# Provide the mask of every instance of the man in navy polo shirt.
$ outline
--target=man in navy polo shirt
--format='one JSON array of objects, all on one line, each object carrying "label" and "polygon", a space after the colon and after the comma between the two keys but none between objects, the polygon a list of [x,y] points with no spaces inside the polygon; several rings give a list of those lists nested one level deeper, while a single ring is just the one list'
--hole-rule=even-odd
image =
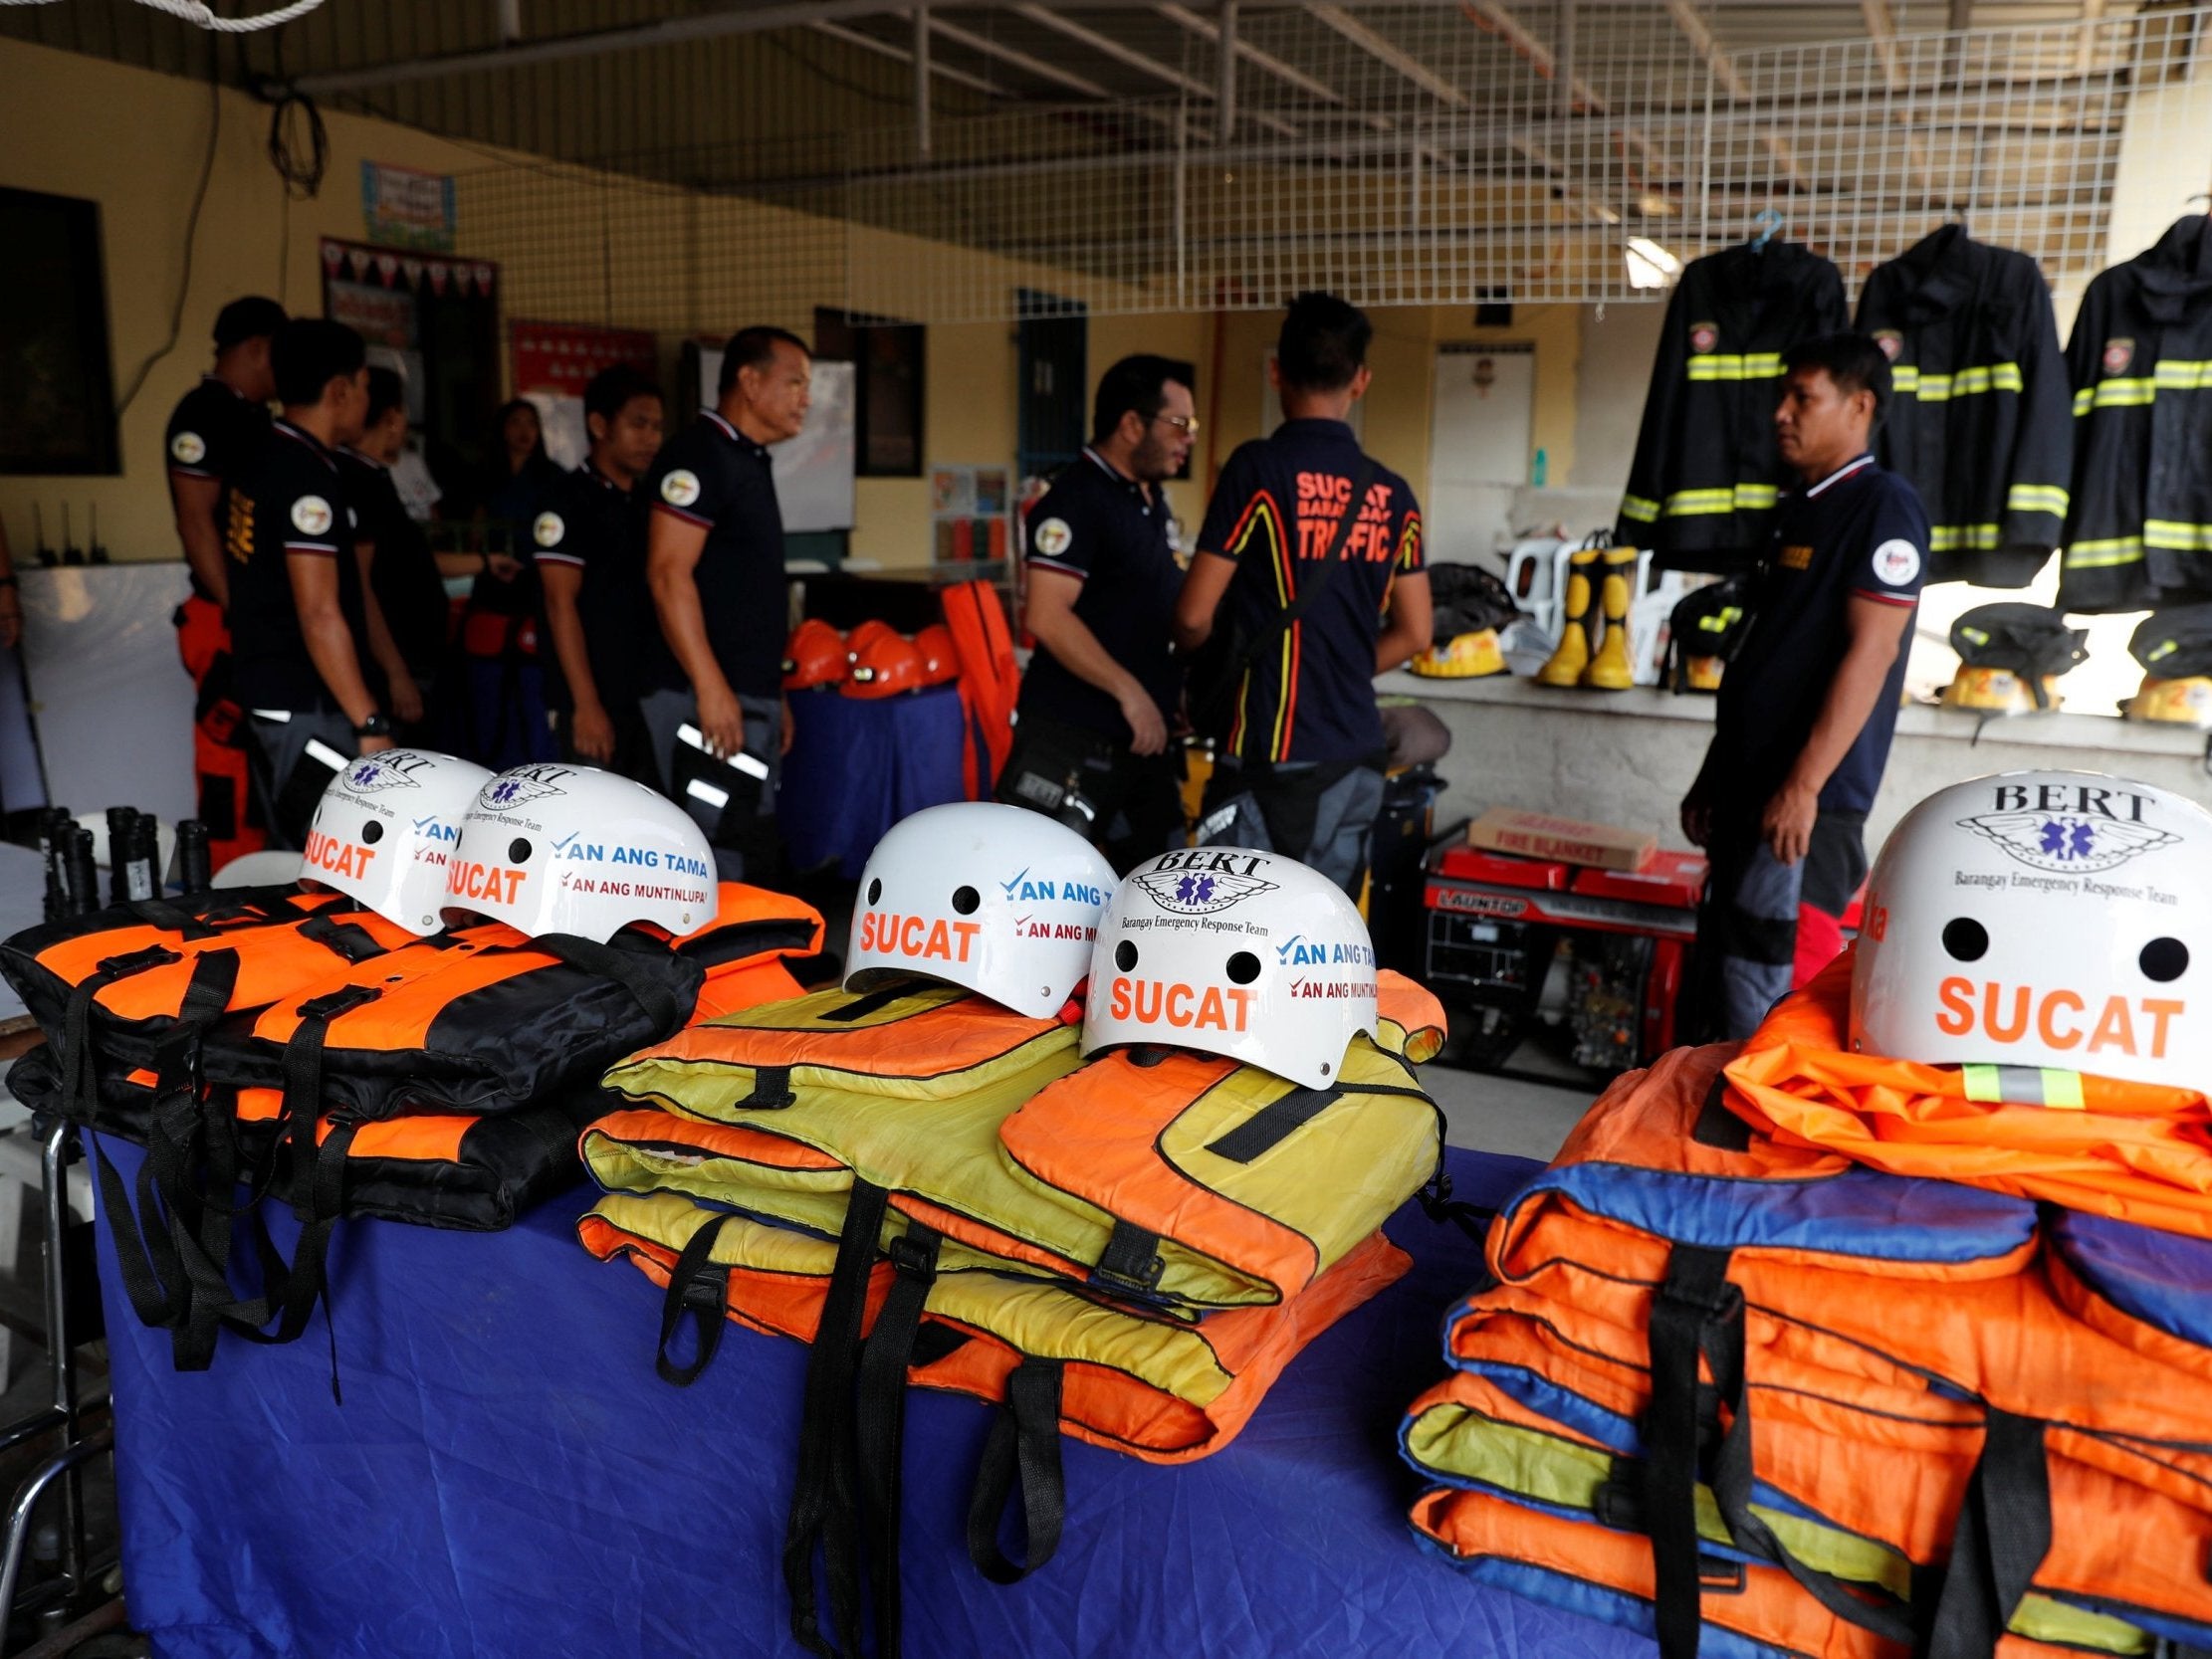
[{"label": "man in navy polo shirt", "polygon": [[1102,378],[1094,400],[1093,440],[1028,515],[1026,626],[1038,644],[1021,686],[1014,745],[999,778],[998,799],[1064,818],[1093,839],[1121,873],[1168,847],[1182,820],[1177,768],[1168,743],[1168,725],[1178,717],[1183,674],[1168,640],[1182,572],[1174,557],[1164,483],[1182,470],[1197,430],[1192,389],[1169,359],[1141,354],[1116,362]]},{"label": "man in navy polo shirt", "polygon": [[1779,997],[1811,976],[1842,948],[1841,919],[1868,870],[1864,830],[1890,748],[1929,538],[1927,515],[1908,481],[1878,467],[1868,448],[1892,384],[1886,355],[1868,335],[1838,334],[1805,341],[1789,352],[1775,421],[1781,456],[1804,481],[1783,503],[1759,578],[1750,633],[1722,679],[1709,752],[1680,809],[1683,832],[1711,856],[1711,872],[1699,921],[1693,1025],[1715,1038],[1747,1037]]},{"label": "man in navy polo shirt", "polygon": [[[645,570],[662,642],[642,677],[640,711],[664,789],[706,828],[723,880],[762,879],[775,852],[774,791],[790,735],[779,667],[788,624],[782,524],[769,449],[799,434],[810,403],[811,353],[801,339],[779,328],[755,325],[732,335],[720,368],[717,404],[662,449],[646,480],[649,521]],[[703,735],[706,751],[734,772],[715,785],[679,777],[678,747],[686,726]]]},{"label": "man in navy polo shirt", "polygon": [[1307,292],[1290,303],[1270,369],[1286,418],[1273,435],[1238,447],[1219,476],[1176,609],[1175,642],[1188,653],[1225,626],[1230,642],[1217,686],[1194,672],[1193,720],[1217,740],[1217,761],[1205,801],[1200,841],[1274,851],[1320,870],[1356,898],[1364,882],[1374,821],[1382,804],[1385,740],[1372,681],[1430,644],[1433,613],[1418,505],[1406,481],[1364,456],[1347,418],[1371,380],[1364,354],[1374,329],[1364,312],[1335,296]]}]

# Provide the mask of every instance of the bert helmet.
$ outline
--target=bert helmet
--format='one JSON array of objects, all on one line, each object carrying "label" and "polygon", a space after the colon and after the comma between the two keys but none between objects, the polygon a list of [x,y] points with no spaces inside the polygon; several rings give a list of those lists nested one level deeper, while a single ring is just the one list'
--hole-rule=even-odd
[{"label": "bert helmet", "polygon": [[876,846],[863,873],[849,945],[845,987],[863,990],[894,973],[916,973],[959,985],[1032,1018],[1048,1017],[1061,1007],[1089,971],[1093,936],[1116,878],[1110,865],[1082,836],[1038,814],[1008,804],[960,802],[925,809],[894,825]]},{"label": "bert helmet", "polygon": [[790,691],[837,684],[845,678],[848,666],[846,640],[833,626],[817,618],[809,618],[800,622],[789,637],[781,663],[782,689]]},{"label": "bert helmet", "polygon": [[715,920],[719,899],[712,849],[689,814],[656,791],[613,773],[589,767],[540,763],[514,767],[486,781],[462,821],[461,837],[449,866],[445,906],[507,923],[525,934],[567,933],[602,942],[633,923],[653,923],[672,934],[687,934]]},{"label": "bert helmet", "polygon": [[491,774],[486,768],[453,756],[425,750],[393,749],[353,759],[326,788],[307,837],[302,876],[342,893],[406,931],[424,936],[441,932],[449,853],[458,841],[462,818]]},{"label": "bert helmet", "polygon": [[1918,804],[1893,831],[1873,868],[1853,972],[1850,1035],[1855,1049],[1914,1062],[2003,1068],[1994,1081],[2015,1104],[2057,1104],[2039,1068],[2204,1090],[2212,1084],[2212,887],[2201,877],[2212,855],[2212,813],[2162,789],[2099,774],[2033,770],[1950,785]]},{"label": "bert helmet", "polygon": [[1171,852],[1143,862],[1119,886],[1099,928],[1081,1045],[1086,1056],[1108,1046],[1138,1043],[1192,1048],[1252,1065],[1309,1088],[1333,1086],[1354,1035],[1378,1029],[1377,970],[1370,935],[1355,907],[1332,881],[1303,865],[1271,853],[1212,846]]},{"label": "bert helmet", "polygon": [[845,696],[858,699],[882,699],[923,688],[928,683],[924,656],[913,641],[891,630],[868,640],[853,656],[849,676],[841,689]]}]

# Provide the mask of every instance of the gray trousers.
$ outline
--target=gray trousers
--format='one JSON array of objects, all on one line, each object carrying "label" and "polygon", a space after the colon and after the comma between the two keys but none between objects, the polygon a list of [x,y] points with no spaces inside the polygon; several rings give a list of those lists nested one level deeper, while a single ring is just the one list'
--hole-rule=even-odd
[{"label": "gray trousers", "polygon": [[752,822],[738,823],[724,808],[677,787],[672,764],[680,726],[698,724],[697,702],[689,688],[656,690],[640,699],[639,710],[646,731],[650,761],[658,787],[698,821],[714,849],[719,880],[766,880],[773,874],[777,845],[774,814],[780,771],[782,709],[780,698],[740,697],[747,754],[767,763],[769,775],[761,786],[758,807]]},{"label": "gray trousers", "polygon": [[1217,769],[1210,783],[1198,836],[1199,844],[1237,846],[1296,859],[1329,879],[1357,903],[1367,875],[1374,826],[1384,797],[1384,775],[1366,765],[1327,769],[1312,764],[1284,763],[1249,778],[1233,766]]}]

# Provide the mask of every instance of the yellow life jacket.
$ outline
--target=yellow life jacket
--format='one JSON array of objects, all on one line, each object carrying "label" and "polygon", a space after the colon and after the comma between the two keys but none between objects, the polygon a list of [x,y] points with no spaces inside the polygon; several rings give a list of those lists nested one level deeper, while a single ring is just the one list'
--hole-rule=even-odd
[{"label": "yellow life jacket", "polygon": [[1442,1010],[1424,989],[1385,971],[1383,1043],[1354,1039],[1335,1087],[1310,1091],[1235,1062],[1183,1052],[1130,1048],[1079,1065],[1071,1023],[1029,1020],[944,986],[822,994],[696,1028],[611,1070],[608,1089],[745,1133],[694,1149],[677,1127],[628,1113],[586,1132],[581,1150],[594,1176],[607,1190],[672,1191],[828,1234],[841,1229],[845,1195],[855,1177],[890,1193],[884,1244],[915,1222],[942,1235],[947,1258],[1078,1281],[1099,1292],[1191,1317],[1209,1310],[1277,1303],[1296,1294],[1438,1172],[1442,1119],[1410,1070],[1440,1043]]}]

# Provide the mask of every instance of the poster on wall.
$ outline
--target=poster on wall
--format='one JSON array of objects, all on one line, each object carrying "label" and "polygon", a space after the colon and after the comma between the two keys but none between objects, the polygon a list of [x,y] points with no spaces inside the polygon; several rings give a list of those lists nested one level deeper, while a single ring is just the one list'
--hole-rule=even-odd
[{"label": "poster on wall", "polygon": [[450,253],[455,246],[457,215],[454,177],[364,159],[360,164],[360,182],[365,236],[370,243]]},{"label": "poster on wall", "polygon": [[583,392],[591,378],[606,368],[624,363],[649,376],[654,376],[658,345],[650,332],[580,324],[518,320],[512,324],[511,337],[514,388],[538,408],[549,456],[565,470],[581,465],[589,445],[584,423]]}]

